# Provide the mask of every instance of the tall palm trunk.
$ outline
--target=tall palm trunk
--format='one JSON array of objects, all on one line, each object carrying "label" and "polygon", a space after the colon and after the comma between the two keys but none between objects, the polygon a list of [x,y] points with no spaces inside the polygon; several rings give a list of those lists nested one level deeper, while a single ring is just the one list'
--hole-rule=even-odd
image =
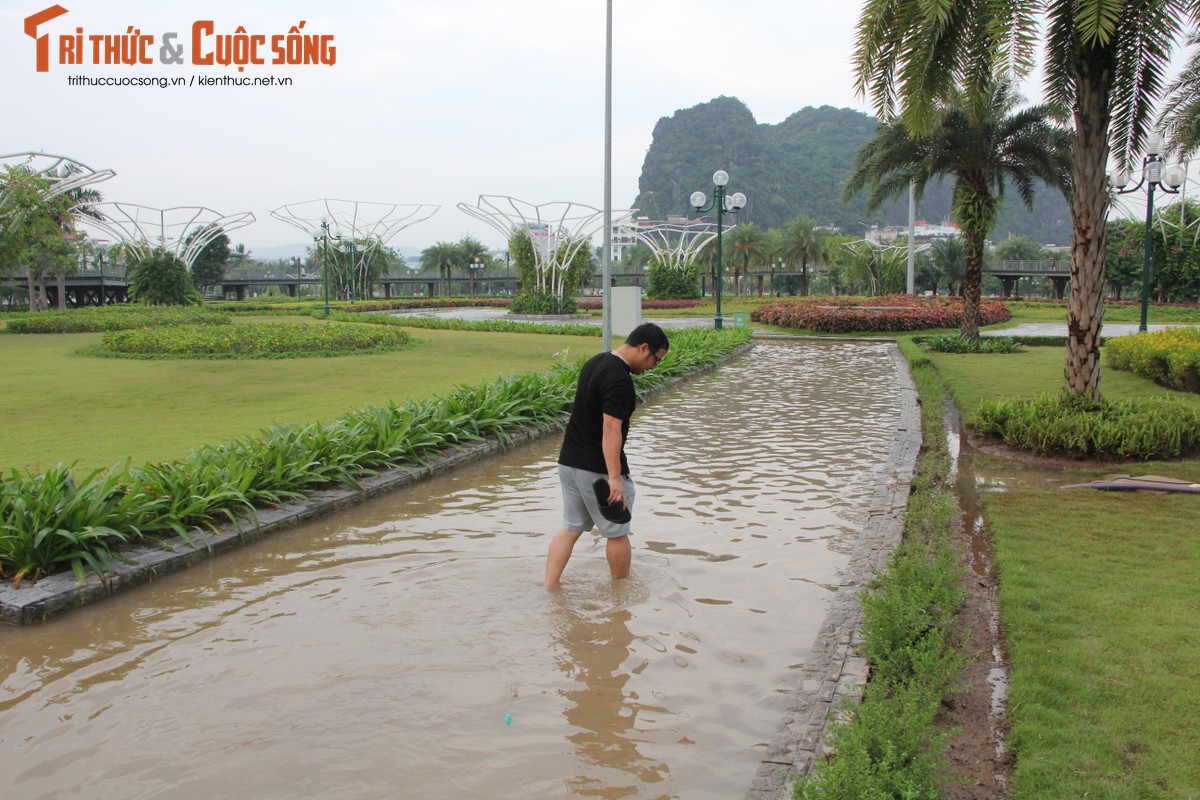
[{"label": "tall palm trunk", "polygon": [[980,307],[983,255],[986,233],[964,225],[963,232],[964,273],[962,284],[963,314],[959,335],[967,339],[978,339],[980,331]]},{"label": "tall palm trunk", "polygon": [[1100,401],[1100,336],[1103,313],[1103,293],[1105,278],[1106,218],[1108,199],[1106,171],[1109,153],[1109,94],[1111,86],[1111,51],[1091,49],[1091,57],[1081,56],[1077,67],[1073,169],[1073,190],[1071,203],[1074,225],[1070,270],[1071,277],[1065,374],[1068,392]]}]

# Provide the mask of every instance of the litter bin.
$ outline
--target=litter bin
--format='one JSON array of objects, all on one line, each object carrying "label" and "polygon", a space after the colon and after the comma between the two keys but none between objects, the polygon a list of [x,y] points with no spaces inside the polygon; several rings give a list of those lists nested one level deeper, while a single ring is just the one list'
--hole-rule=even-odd
[{"label": "litter bin", "polygon": [[748,323],[748,312],[733,312],[733,323],[734,327],[746,327]]}]

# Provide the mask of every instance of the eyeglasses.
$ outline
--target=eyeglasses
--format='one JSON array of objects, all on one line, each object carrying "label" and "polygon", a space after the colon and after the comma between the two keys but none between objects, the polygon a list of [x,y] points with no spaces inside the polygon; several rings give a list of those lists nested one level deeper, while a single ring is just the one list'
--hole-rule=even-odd
[{"label": "eyeglasses", "polygon": [[654,358],[654,362],[651,368],[657,367],[665,356],[659,356],[657,352],[656,352],[648,346],[648,351],[650,355]]}]

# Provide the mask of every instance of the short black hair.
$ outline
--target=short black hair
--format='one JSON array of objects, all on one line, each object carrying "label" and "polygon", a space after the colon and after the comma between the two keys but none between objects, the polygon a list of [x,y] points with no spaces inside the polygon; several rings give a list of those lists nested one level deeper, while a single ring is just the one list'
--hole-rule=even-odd
[{"label": "short black hair", "polygon": [[650,345],[652,351],[656,353],[661,350],[669,350],[670,344],[667,336],[661,327],[654,323],[646,322],[633,329],[628,335],[625,344],[636,347],[644,343]]}]

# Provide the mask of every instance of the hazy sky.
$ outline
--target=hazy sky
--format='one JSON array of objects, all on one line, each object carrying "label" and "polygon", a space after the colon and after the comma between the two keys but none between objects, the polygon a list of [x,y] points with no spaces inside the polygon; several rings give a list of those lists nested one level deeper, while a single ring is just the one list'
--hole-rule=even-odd
[{"label": "hazy sky", "polygon": [[[34,150],[70,156],[94,168],[111,168],[118,176],[98,186],[106,199],[152,206],[203,205],[224,213],[252,211],[258,222],[231,235],[251,248],[305,241],[304,234],[269,217],[270,208],[325,197],[379,202],[441,204],[435,216],[398,234],[390,244],[417,247],[469,233],[494,246],[502,244],[499,234],[455,208],[484,194],[507,194],[532,203],[567,201],[603,206],[604,0],[352,0],[313,2],[59,0],[69,12],[43,24],[37,34],[48,35],[49,71],[37,73],[37,42],[24,32],[24,19],[56,4],[48,0],[0,0],[0,60],[5,112],[0,132],[0,154]],[[777,123],[801,107],[826,104],[869,111],[853,94],[849,61],[858,4],[811,0],[649,0],[613,0],[613,204],[624,208],[636,196],[639,172],[657,119],[721,95],[738,96],[761,123]],[[238,31],[265,36],[262,52],[270,63],[272,38],[304,20],[304,34],[332,34],[337,62],[331,65],[193,65],[192,28],[197,20],[212,20],[214,34],[201,39],[201,53],[215,53],[217,36]],[[291,78],[291,86],[71,86],[75,76],[129,78]],[[148,51],[153,64],[97,66],[91,35],[125,35],[130,29],[156,38]],[[60,65],[60,38],[83,27],[82,65]],[[185,49],[182,64],[160,62],[163,35],[174,32]]]}]

